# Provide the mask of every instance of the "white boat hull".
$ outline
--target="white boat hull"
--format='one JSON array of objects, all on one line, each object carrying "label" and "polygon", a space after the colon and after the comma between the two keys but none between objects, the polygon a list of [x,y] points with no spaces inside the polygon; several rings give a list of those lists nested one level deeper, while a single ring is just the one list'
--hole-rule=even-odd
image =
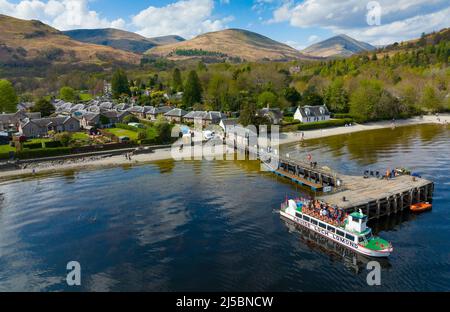
[{"label": "white boat hull", "polygon": [[388,257],[392,251],[392,250],[383,251],[383,250],[378,251],[369,249],[352,241],[338,235],[311,223],[308,222],[295,216],[293,216],[282,211],[280,211],[280,215],[285,218],[290,220],[297,224],[302,226],[315,232],[337,243],[360,254],[371,257],[377,257],[379,258],[384,257]]}]

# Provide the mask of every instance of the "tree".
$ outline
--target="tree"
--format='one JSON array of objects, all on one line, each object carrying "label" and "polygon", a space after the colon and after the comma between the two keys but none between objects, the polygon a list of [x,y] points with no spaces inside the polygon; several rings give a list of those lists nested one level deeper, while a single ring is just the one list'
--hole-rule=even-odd
[{"label": "tree", "polygon": [[331,84],[326,90],[324,96],[324,103],[332,112],[339,113],[344,113],[348,112],[349,106],[348,107],[349,101],[349,97],[347,91],[344,89],[342,79],[335,79]]},{"label": "tree", "polygon": [[297,89],[293,87],[289,87],[285,89],[284,90],[283,94],[285,99],[289,102],[291,106],[297,106],[299,101],[301,100],[301,95],[297,90]]},{"label": "tree", "polygon": [[102,125],[106,125],[110,124],[110,119],[108,117],[104,115],[100,115],[99,120],[101,124]]},{"label": "tree", "polygon": [[10,82],[6,80],[0,80],[0,108],[1,112],[9,113],[16,112],[17,110],[18,98],[17,96],[14,88]]},{"label": "tree", "polygon": [[255,106],[254,101],[251,100],[246,96],[242,98],[241,109],[240,113],[239,122],[241,124],[245,127],[249,125],[254,125],[256,120],[256,104]]},{"label": "tree", "polygon": [[278,103],[278,99],[277,95],[270,91],[264,91],[258,96],[257,103],[259,108],[264,108],[268,106],[271,107],[277,107],[279,102]]},{"label": "tree", "polygon": [[302,106],[308,105],[311,106],[318,106],[323,105],[323,99],[316,91],[315,87],[311,86],[307,88],[303,94],[302,101],[301,100]]},{"label": "tree", "polygon": [[126,73],[121,69],[119,69],[114,72],[111,83],[112,92],[113,98],[117,99],[124,95],[128,95],[129,96],[131,95],[130,88],[128,80]]},{"label": "tree", "polygon": [[58,133],[54,135],[54,140],[56,141],[60,141],[63,146],[68,146],[72,138],[72,134],[68,132],[61,132],[63,133]]},{"label": "tree", "polygon": [[429,110],[433,112],[435,112],[439,111],[442,107],[442,102],[437,93],[435,89],[431,86],[427,86],[424,90],[422,97],[422,106]]},{"label": "tree", "polygon": [[73,88],[65,86],[60,89],[60,98],[65,101],[70,102],[74,102],[77,100],[77,96],[75,91]]},{"label": "tree", "polygon": [[174,92],[178,92],[182,91],[183,87],[181,72],[179,68],[175,68],[172,75],[172,88]]},{"label": "tree", "polygon": [[375,114],[375,108],[379,101],[383,92],[383,87],[380,81],[376,80],[364,80],[360,82],[358,87],[352,94],[350,98],[350,114],[358,121],[362,122],[375,119],[378,117]]},{"label": "tree", "polygon": [[160,144],[161,143],[169,143],[171,139],[171,127],[169,123],[161,116],[159,116],[154,125],[159,139]]},{"label": "tree", "polygon": [[136,116],[132,115],[128,115],[123,118],[123,123],[127,124],[130,123],[134,123],[132,122],[138,123],[140,121]]},{"label": "tree", "polygon": [[44,98],[39,99],[36,103],[32,108],[32,112],[40,112],[42,117],[46,117],[51,115],[55,112],[55,108],[50,102]]},{"label": "tree", "polygon": [[191,70],[193,71],[190,71],[187,79],[185,84],[183,96],[183,106],[186,107],[191,107],[196,103],[200,103],[202,99],[202,87],[198,76],[196,72],[197,71]]}]

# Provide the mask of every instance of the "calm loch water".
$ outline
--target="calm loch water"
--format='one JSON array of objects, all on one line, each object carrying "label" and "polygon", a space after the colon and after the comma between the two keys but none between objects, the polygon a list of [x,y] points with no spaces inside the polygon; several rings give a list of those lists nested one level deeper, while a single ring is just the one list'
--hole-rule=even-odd
[{"label": "calm loch water", "polygon": [[[304,191],[270,174],[260,172],[258,163],[225,161],[181,162],[164,161],[136,167],[123,167],[94,171],[67,172],[44,177],[4,182],[0,186],[0,287],[0,291],[218,291],[372,291],[450,291],[450,128],[426,126],[379,130],[310,141],[303,146],[293,145],[283,148],[292,157],[304,158],[309,152],[322,165],[326,165],[348,174],[361,174],[366,168],[381,169],[398,166],[407,167],[436,182],[434,208],[429,214],[413,215],[407,212],[371,225],[379,235],[393,242],[396,252],[386,261],[382,261],[382,286],[373,288],[366,285],[366,259],[355,255],[310,233],[283,222],[275,211],[287,195],[294,196]],[[66,264],[74,259],[82,265],[82,287],[71,288],[66,285]]]}]

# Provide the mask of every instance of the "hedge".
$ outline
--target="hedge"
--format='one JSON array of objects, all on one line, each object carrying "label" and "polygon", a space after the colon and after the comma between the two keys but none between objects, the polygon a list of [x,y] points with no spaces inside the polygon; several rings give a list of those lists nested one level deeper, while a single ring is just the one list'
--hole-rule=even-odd
[{"label": "hedge", "polygon": [[72,150],[72,148],[68,147],[58,147],[60,148],[45,149],[47,148],[32,150],[26,150],[16,153],[16,158],[23,159],[29,159],[47,157],[59,156],[61,155],[70,154]]},{"label": "hedge", "polygon": [[157,138],[153,138],[151,139],[143,139],[139,141],[141,145],[153,145],[159,143]]},{"label": "hedge", "polygon": [[335,113],[334,115],[333,113],[333,118],[340,119],[353,119],[352,115],[348,113]]},{"label": "hedge", "polygon": [[62,147],[62,143],[59,141],[49,141],[44,143],[46,148],[53,148]]},{"label": "hedge", "polygon": [[37,143],[25,143],[23,144],[23,148],[32,149],[39,149],[43,147],[41,142]]},{"label": "hedge", "polygon": [[353,119],[352,119],[346,118],[348,119],[341,119],[322,121],[302,124],[298,125],[298,130],[302,131],[305,130],[321,129],[335,127],[339,127],[344,126],[344,125],[353,123]]}]

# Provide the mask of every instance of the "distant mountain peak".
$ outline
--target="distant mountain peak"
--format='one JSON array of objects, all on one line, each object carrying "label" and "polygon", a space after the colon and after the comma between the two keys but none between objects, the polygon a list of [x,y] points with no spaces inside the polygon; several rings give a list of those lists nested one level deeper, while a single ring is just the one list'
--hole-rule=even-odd
[{"label": "distant mountain peak", "polygon": [[130,32],[113,28],[103,28],[101,29],[77,29],[63,32],[64,34],[72,38],[72,39],[87,43],[97,44],[107,46],[126,51],[138,53],[142,53],[156,46],[174,43],[184,41],[184,39],[178,36],[167,36],[152,38],[147,38],[134,32]]},{"label": "distant mountain peak", "polygon": [[340,34],[333,37],[327,39],[318,43],[313,44],[302,51],[305,54],[317,57],[347,57],[352,55],[358,53],[365,51],[370,51],[376,49],[376,48],[368,43],[363,42],[355,39],[345,34]]},{"label": "distant mountain peak", "polygon": [[160,57],[166,57],[170,59],[177,60],[197,58],[207,58],[210,60],[239,59],[243,61],[280,60],[287,60],[311,58],[302,54],[301,52],[285,44],[278,42],[260,34],[243,29],[233,28],[201,34],[193,39],[173,44],[157,47],[150,49],[147,54]]}]

